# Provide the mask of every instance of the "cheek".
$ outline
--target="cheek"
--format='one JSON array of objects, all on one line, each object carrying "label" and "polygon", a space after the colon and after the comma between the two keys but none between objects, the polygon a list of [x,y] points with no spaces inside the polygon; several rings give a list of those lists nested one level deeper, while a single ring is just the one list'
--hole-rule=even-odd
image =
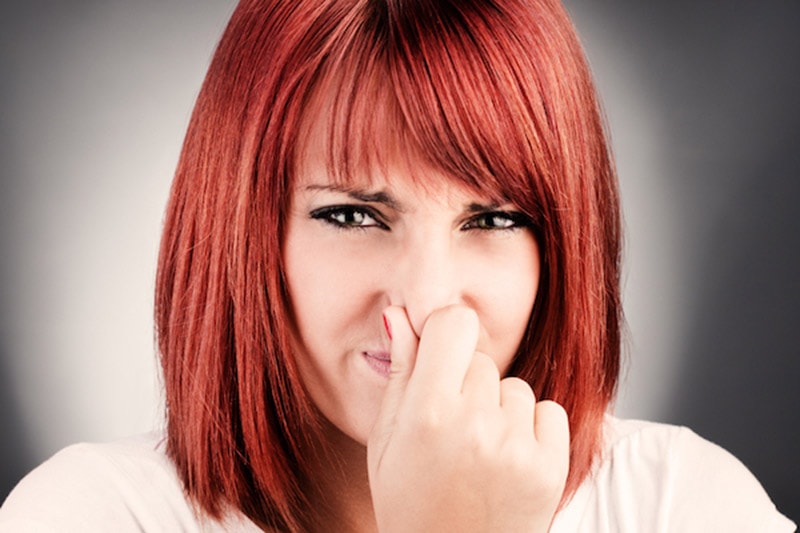
[{"label": "cheek", "polygon": [[286,273],[289,296],[301,341],[311,351],[316,352],[344,334],[347,326],[363,314],[370,276],[370,271],[364,261],[340,242],[331,244],[325,235],[320,235],[313,231],[299,231],[288,234],[285,249]]},{"label": "cheek", "polygon": [[503,375],[510,365],[524,335],[538,290],[540,275],[540,266],[538,250],[534,243],[528,247],[522,248],[501,262],[494,263],[482,277],[487,281],[480,285],[481,295],[476,301],[487,338],[487,353],[491,354]]}]

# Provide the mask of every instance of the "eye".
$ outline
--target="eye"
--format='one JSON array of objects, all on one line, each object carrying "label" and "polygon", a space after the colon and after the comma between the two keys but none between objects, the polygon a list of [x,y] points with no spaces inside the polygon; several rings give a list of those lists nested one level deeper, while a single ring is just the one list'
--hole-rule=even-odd
[{"label": "eye", "polygon": [[338,205],[334,206],[328,206],[316,209],[310,213],[310,217],[324,222],[341,229],[362,229],[372,227],[376,227],[382,229],[388,229],[386,225],[379,220],[379,215],[373,210],[365,206],[347,205]]},{"label": "eye", "polygon": [[512,230],[520,228],[531,227],[531,220],[523,213],[517,212],[493,211],[478,214],[472,217],[462,226],[462,230]]}]

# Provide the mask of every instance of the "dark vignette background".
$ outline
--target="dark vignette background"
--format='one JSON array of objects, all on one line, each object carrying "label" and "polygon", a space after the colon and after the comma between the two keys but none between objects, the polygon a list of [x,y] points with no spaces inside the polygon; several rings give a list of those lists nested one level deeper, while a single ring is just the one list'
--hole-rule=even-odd
[{"label": "dark vignette background", "polygon": [[[685,326],[676,359],[679,363],[673,393],[658,414],[663,421],[686,425],[732,452],[756,474],[780,510],[796,521],[800,518],[800,387],[800,319],[800,115],[800,2],[767,0],[762,2],[697,0],[663,2],[567,0],[579,28],[590,27],[636,58],[636,67],[661,115],[662,150],[670,160],[672,173],[666,177],[673,199],[672,216],[681,221],[677,262],[685,267],[685,285],[677,305]],[[624,194],[625,182],[638,177],[620,175]],[[590,59],[593,45],[588,37],[585,42]],[[614,73],[598,72],[600,87],[604,78]]]},{"label": "dark vignette background", "polygon": [[[800,132],[800,2],[793,0],[744,1],[676,0],[665,2],[568,0],[566,5],[575,17],[605,99],[616,103],[607,107],[615,140],[626,137],[615,128],[615,115],[626,103],[610,94],[619,80],[614,65],[635,69],[641,86],[625,88],[645,93],[658,123],[660,156],[668,160],[669,171],[658,174],[657,190],[669,191],[669,217],[676,222],[669,245],[674,257],[659,258],[681,271],[680,286],[666,288],[682,324],[674,346],[671,393],[655,409],[636,406],[661,385],[657,371],[640,389],[646,395],[627,397],[624,412],[688,426],[734,453],[757,475],[777,505],[789,518],[800,519],[800,428],[800,388],[800,338],[797,311],[800,300],[800,156],[797,149]],[[42,269],[25,253],[37,235],[31,231],[31,185],[69,190],[79,175],[28,176],[23,158],[34,152],[45,158],[56,147],[19,133],[38,104],[69,108],[72,102],[36,102],[34,83],[49,83],[49,78],[33,76],[64,44],[62,28],[91,24],[96,11],[123,7],[123,1],[18,0],[4,3],[0,31],[0,342],[0,500],[26,471],[69,441],[40,442],[34,423],[23,415],[21,387],[30,387],[14,373],[18,361],[42,355],[21,353],[15,340],[20,324],[37,318],[20,312],[24,298],[41,298],[52,281],[36,274]],[[203,36],[197,45],[209,52],[232,3],[176,1],[142,1],[134,10],[188,15],[172,19],[175,39]],[[155,233],[166,193],[167,183],[146,209]],[[44,382],[36,393],[49,402],[62,402]],[[639,236],[658,238],[663,234],[647,224],[636,228]],[[621,164],[622,193],[641,176],[626,175]],[[625,59],[613,61],[602,56],[609,49],[619,51]],[[188,115],[191,98],[180,100],[181,112]],[[37,325],[41,335],[48,335],[47,323]],[[206,24],[197,35],[185,29]],[[647,359],[633,349],[632,361]],[[168,148],[177,156],[178,138]],[[47,358],[35,362],[46,372]],[[201,19],[205,9],[214,23]],[[76,435],[74,440],[89,439],[94,435]],[[46,205],[35,216],[48,216]],[[87,117],[75,116],[76,127]],[[142,33],[143,46],[151,38]]]}]

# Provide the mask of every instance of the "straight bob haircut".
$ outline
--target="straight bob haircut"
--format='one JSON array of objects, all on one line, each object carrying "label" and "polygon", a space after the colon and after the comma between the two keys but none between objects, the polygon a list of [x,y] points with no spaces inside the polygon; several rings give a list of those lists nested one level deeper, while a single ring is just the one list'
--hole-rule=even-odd
[{"label": "straight bob haircut", "polygon": [[543,259],[540,287],[527,330],[509,373],[527,380],[539,399],[552,399],[567,409],[571,432],[570,467],[563,504],[588,474],[601,447],[603,415],[614,397],[619,372],[621,313],[619,295],[620,220],[616,179],[590,74],[571,21],[557,0],[241,0],[217,48],[191,118],[167,208],[156,287],[156,326],[166,391],[168,450],[189,496],[203,512],[218,518],[231,508],[240,510],[264,528],[300,530],[308,510],[304,489],[313,476],[303,452],[318,439],[318,414],[304,391],[292,353],[294,329],[284,278],[282,249],[289,196],[309,123],[323,116],[327,127],[330,171],[346,181],[357,165],[371,166],[388,148],[401,150],[410,161],[432,166],[471,188],[512,203],[532,218]]}]

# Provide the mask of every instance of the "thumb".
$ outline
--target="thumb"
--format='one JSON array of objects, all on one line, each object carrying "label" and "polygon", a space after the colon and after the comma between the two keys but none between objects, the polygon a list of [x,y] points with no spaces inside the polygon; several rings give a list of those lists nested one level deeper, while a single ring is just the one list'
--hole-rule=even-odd
[{"label": "thumb", "polygon": [[383,316],[386,329],[391,341],[391,362],[390,373],[377,419],[370,434],[368,446],[368,459],[371,465],[377,465],[373,460],[373,455],[378,461],[392,435],[397,415],[401,405],[407,385],[415,364],[418,341],[404,308],[391,306],[384,309]]}]

